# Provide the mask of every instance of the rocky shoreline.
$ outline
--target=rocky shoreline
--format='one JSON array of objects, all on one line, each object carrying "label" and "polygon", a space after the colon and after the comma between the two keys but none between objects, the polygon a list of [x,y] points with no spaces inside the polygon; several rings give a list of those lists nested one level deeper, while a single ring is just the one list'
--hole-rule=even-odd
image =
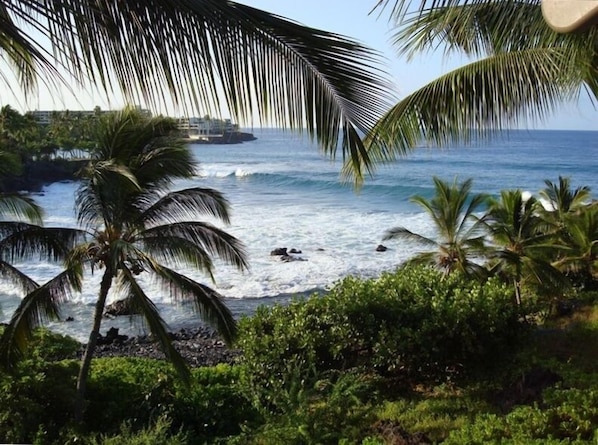
[{"label": "rocky shoreline", "polygon": [[[190,367],[213,366],[221,363],[234,364],[241,354],[239,350],[229,348],[217,334],[206,328],[195,328],[193,329],[184,329],[170,334],[174,346]],[[138,357],[165,360],[165,356],[160,349],[159,345],[148,336],[130,337],[118,335],[118,330],[112,328],[107,334],[99,339],[95,352],[93,357]],[[82,357],[84,350],[84,344],[78,352],[78,358]]]}]

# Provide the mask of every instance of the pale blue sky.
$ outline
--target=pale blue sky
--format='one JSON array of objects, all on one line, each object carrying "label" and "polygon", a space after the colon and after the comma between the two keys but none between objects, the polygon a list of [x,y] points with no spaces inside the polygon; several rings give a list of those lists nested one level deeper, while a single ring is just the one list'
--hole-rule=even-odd
[{"label": "pale blue sky", "polygon": [[[410,61],[398,57],[390,44],[391,28],[388,21],[388,15],[368,14],[377,0],[304,0],[300,1],[280,0],[241,0],[242,3],[272,12],[312,27],[319,28],[349,36],[381,52],[388,60],[388,72],[395,86],[398,97],[403,97],[441,74],[467,62],[466,58],[454,57],[447,59],[438,54],[427,54]],[[105,109],[123,106],[123,100],[113,94],[109,101],[101,93],[78,92],[74,95],[65,92],[58,97],[41,90],[39,97],[25,101],[20,93],[13,95],[5,90],[0,98],[0,105],[8,103],[21,110],[32,109],[92,109],[96,104]],[[598,113],[583,92],[579,103],[566,104],[553,116],[541,123],[528,123],[528,128],[575,129],[598,130]]]}]

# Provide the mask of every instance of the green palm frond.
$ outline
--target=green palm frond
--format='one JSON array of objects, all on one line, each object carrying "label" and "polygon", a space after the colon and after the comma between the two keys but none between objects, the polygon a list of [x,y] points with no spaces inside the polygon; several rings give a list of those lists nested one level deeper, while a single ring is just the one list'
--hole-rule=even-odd
[{"label": "green palm frond", "polygon": [[[542,120],[560,104],[578,96],[585,72],[578,70],[568,51],[551,48],[537,48],[527,50],[500,54],[463,66],[438,78],[406,97],[393,107],[378,123],[367,138],[370,156],[380,162],[388,162],[406,154],[423,141],[441,145],[457,141],[469,140],[473,137],[487,137],[494,131],[516,126],[527,120]],[[578,66],[586,61],[579,61]]]},{"label": "green palm frond", "polygon": [[237,336],[237,323],[230,311],[223,301],[221,295],[209,287],[180,274],[173,270],[165,267],[159,267],[154,270],[155,274],[164,290],[168,292],[171,298],[180,303],[191,303],[193,308],[200,316],[205,321],[217,331],[222,337],[225,342],[230,345]]},{"label": "green palm frond", "polygon": [[[557,47],[583,55],[593,51],[591,35],[559,34],[548,27],[543,18],[539,2],[515,0],[493,0],[485,2],[467,3],[458,6],[438,7],[408,15],[393,38],[393,42],[399,53],[412,59],[417,53],[435,50],[442,46],[446,54],[456,51],[478,58],[498,53],[524,50],[540,47]],[[525,23],[525,26],[513,26],[513,23]]]},{"label": "green palm frond", "polygon": [[42,223],[43,210],[37,205],[33,199],[19,194],[2,193],[0,196],[0,216],[4,219],[12,219],[16,218],[22,220],[28,221],[32,223],[41,225]]},{"label": "green palm frond", "polygon": [[169,193],[158,200],[141,215],[142,220],[147,224],[152,225],[165,222],[176,222],[182,218],[195,217],[201,214],[213,216],[228,224],[230,223],[229,208],[229,203],[222,193],[214,189],[196,187],[172,192]]},{"label": "green palm frond", "polygon": [[545,180],[546,188],[540,191],[540,196],[542,196],[552,208],[550,210],[558,212],[561,217],[568,212],[573,211],[587,204],[587,201],[589,201],[591,188],[584,186],[577,187],[575,190],[571,190],[570,178],[559,176],[559,180],[558,185],[549,180]]},{"label": "green palm frond", "polygon": [[[49,40],[55,59],[49,63],[61,63],[79,84],[93,84],[109,92],[117,86],[131,103],[148,103],[155,106],[173,101],[179,105],[204,109],[210,114],[218,114],[223,104],[218,91],[223,91],[225,101],[235,121],[248,122],[255,116],[279,126],[303,129],[316,138],[324,152],[333,156],[340,148],[344,157],[352,159],[354,178],[361,179],[373,166],[361,138],[388,107],[390,87],[379,67],[381,59],[377,53],[343,36],[306,27],[273,14],[230,1],[198,0],[161,0],[150,3],[127,1],[109,3],[92,0],[35,3],[35,9],[28,0],[6,2],[7,13],[19,17],[19,23],[36,28]],[[43,44],[23,33],[15,35],[17,45],[41,48]],[[48,63],[31,52],[31,56],[39,65]]]},{"label": "green palm frond", "polygon": [[84,180],[82,184],[78,189],[75,196],[75,205],[78,222],[85,227],[92,227],[101,224],[122,222],[123,201],[128,202],[127,197],[141,190],[136,177],[130,171],[127,167],[109,160],[93,163],[82,172]]},{"label": "green palm frond", "polygon": [[431,246],[438,246],[437,242],[429,238],[419,234],[417,234],[403,227],[395,227],[387,231],[383,237],[383,241],[394,239],[406,240],[415,242],[424,245]]},{"label": "green palm frond", "polygon": [[[6,233],[0,240],[0,252],[5,259],[12,262],[19,260],[37,258],[55,262],[65,259],[70,249],[85,238],[86,233],[77,229],[63,228],[47,228],[34,225],[28,225],[20,224],[21,229],[14,231],[10,234]],[[0,225],[6,227],[11,223],[5,223]]]},{"label": "green palm frond", "polygon": [[153,338],[157,341],[166,357],[173,365],[185,384],[190,384],[190,372],[184,360],[174,347],[171,340],[166,322],[161,317],[158,310],[155,305],[138,284],[130,270],[126,269],[121,269],[119,276],[118,288],[122,289],[126,288],[127,292],[126,300],[135,313],[142,315],[145,322],[149,328]]},{"label": "green palm frond", "polygon": [[16,362],[26,351],[34,330],[48,320],[56,320],[60,318],[60,305],[70,297],[72,291],[81,291],[82,270],[79,266],[65,271],[43,285],[33,290],[25,296],[14,313],[0,341],[0,359],[4,365],[10,366]]},{"label": "green palm frond", "polygon": [[171,238],[177,247],[183,247],[182,243],[177,243],[176,239],[186,240],[203,250],[209,255],[214,255],[242,270],[248,270],[248,265],[244,246],[240,240],[224,231],[208,223],[202,222],[179,222],[147,229],[139,234],[139,239],[146,250],[157,256],[163,256],[174,259],[179,254],[179,250],[173,250],[169,248]]},{"label": "green palm frond", "polygon": [[9,282],[20,290],[27,294],[35,289],[39,286],[34,280],[6,261],[0,260],[0,277],[4,280]]}]

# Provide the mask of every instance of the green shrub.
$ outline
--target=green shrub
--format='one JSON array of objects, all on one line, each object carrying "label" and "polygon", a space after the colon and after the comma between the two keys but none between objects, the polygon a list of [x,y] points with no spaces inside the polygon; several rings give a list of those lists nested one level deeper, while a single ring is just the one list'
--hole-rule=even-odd
[{"label": "green shrub", "polygon": [[177,377],[171,365],[163,361],[134,358],[111,358],[97,360],[93,363],[87,398],[89,402],[85,415],[85,422],[92,431],[116,433],[122,421],[127,420],[132,428],[141,428],[151,423],[153,419],[164,417],[170,421],[174,430],[182,429],[197,443],[212,442],[215,438],[235,435],[239,433],[243,424],[253,421],[256,415],[249,402],[242,396],[238,383],[240,369],[229,365],[192,369],[192,383],[189,388],[183,386]]},{"label": "green shrub", "polygon": [[420,267],[397,270],[373,280],[362,280],[350,277],[341,281],[325,296],[313,296],[307,300],[295,301],[287,306],[261,307],[253,317],[241,320],[239,346],[242,350],[246,369],[244,386],[255,404],[272,410],[280,403],[279,396],[294,381],[314,383],[322,373],[331,370],[343,370],[359,367],[385,376],[406,377],[412,382],[447,380],[464,373],[469,373],[495,365],[514,350],[524,331],[517,309],[512,305],[512,288],[492,279],[484,284],[453,274],[443,279],[441,274],[433,269]]},{"label": "green shrub", "polygon": [[77,363],[70,361],[54,363],[44,363],[32,360],[26,360],[21,362],[13,374],[0,373],[0,439],[0,443],[29,443],[34,442],[49,443],[57,438],[62,427],[72,418],[73,406],[78,368]]},{"label": "green shrub", "polygon": [[445,443],[449,444],[524,443],[538,444],[575,443],[595,443],[598,438],[598,391],[594,390],[564,389],[552,388],[545,391],[542,406],[519,406],[505,416],[500,416],[493,414],[484,414],[476,417],[474,421],[457,430],[452,431]]},{"label": "green shrub", "polygon": [[335,378],[318,380],[313,386],[304,386],[296,385],[287,392],[284,408],[280,414],[272,413],[266,416],[266,420],[263,425],[253,430],[245,429],[244,433],[230,441],[236,445],[258,444],[263,445],[294,444],[298,445],[309,444],[359,444],[365,437],[373,420],[373,410],[370,404],[374,389],[373,381],[364,375],[349,373],[344,373]]}]

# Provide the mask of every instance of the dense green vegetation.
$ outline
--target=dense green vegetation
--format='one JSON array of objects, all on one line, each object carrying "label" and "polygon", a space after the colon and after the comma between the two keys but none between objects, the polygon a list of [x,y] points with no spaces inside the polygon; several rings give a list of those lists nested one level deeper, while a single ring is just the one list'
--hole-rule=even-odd
[{"label": "dense green vegetation", "polygon": [[336,284],[328,295],[318,295],[283,306],[263,307],[255,315],[241,320],[238,345],[244,353],[238,364],[192,369],[190,387],[183,385],[168,362],[134,358],[96,359],[92,365],[83,424],[73,425],[71,419],[79,363],[70,358],[79,345],[68,338],[37,330],[33,346],[12,374],[0,373],[0,419],[0,441],[46,443],[163,443],[180,444],[213,443],[248,444],[391,444],[410,437],[445,443],[594,443],[598,422],[598,360],[598,293],[573,291],[563,299],[577,308],[569,316],[539,315],[537,307],[513,305],[513,289],[496,278],[483,283],[459,273],[446,276],[432,267],[421,266],[404,268],[372,280],[348,278]]}]

